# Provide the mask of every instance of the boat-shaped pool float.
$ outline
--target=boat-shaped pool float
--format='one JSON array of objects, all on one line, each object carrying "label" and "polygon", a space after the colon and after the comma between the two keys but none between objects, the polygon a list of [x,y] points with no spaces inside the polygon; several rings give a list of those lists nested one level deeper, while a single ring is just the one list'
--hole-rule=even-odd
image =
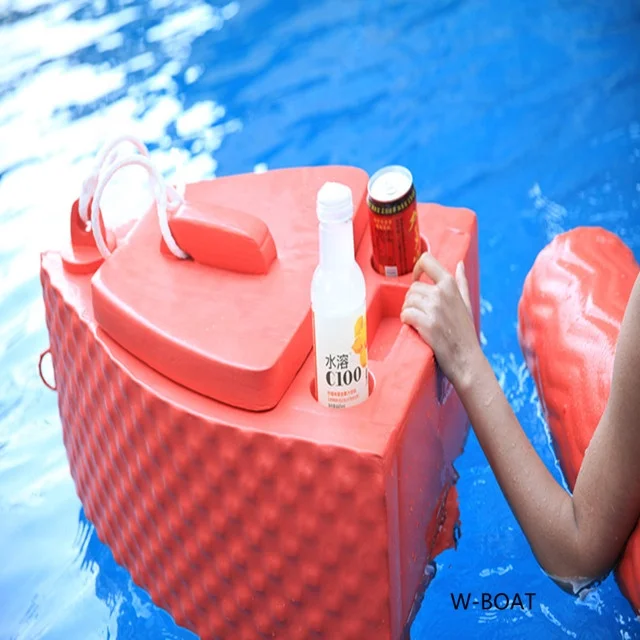
[{"label": "boat-shaped pool float", "polygon": [[[622,320],[639,268],[630,249],[615,235],[599,227],[581,227],[556,237],[539,255],[526,279],[519,307],[519,332],[521,345],[536,384],[564,475],[572,491],[586,450],[607,404],[612,379],[615,350]],[[636,613],[640,613],[640,526],[636,526],[615,571],[617,581]]]},{"label": "boat-shaped pool float", "polygon": [[[374,271],[366,201],[368,175],[359,168],[336,166],[278,170],[187,184],[182,196],[156,188],[157,201],[132,228],[107,232],[99,214],[99,195],[118,163],[71,207],[71,246],[42,254],[41,275],[59,407],[72,476],[87,515],[114,556],[174,619],[203,638],[400,639],[425,579],[425,570],[457,520],[454,461],[461,451],[468,431],[468,419],[456,394],[438,372],[431,349],[398,318],[412,275],[389,279]],[[369,343],[370,398],[349,409],[328,409],[315,401],[310,282],[319,257],[315,195],[326,180],[344,183],[353,190],[356,256],[366,278]],[[420,203],[419,220],[425,246],[451,271],[463,259],[469,279],[475,318],[479,318],[477,232],[475,215],[469,210]],[[151,167],[144,154],[135,162]]]}]

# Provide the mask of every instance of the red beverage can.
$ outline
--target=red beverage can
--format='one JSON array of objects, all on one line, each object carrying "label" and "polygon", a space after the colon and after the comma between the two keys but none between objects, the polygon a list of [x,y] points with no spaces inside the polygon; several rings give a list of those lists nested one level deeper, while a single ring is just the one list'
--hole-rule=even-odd
[{"label": "red beverage can", "polygon": [[369,208],[373,255],[373,266],[380,274],[392,277],[402,276],[412,271],[421,254],[422,243],[419,230],[416,192],[411,172],[403,166],[387,166],[378,171],[369,179],[367,204]]}]

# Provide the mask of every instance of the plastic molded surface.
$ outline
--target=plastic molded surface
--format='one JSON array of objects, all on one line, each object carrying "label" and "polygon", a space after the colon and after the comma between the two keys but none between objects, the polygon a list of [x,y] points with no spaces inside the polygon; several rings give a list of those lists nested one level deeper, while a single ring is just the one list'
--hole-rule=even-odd
[{"label": "plastic molded surface", "polygon": [[[438,534],[446,520],[456,474],[451,465],[461,451],[468,430],[466,413],[454,392],[443,397],[432,352],[413,330],[400,324],[399,313],[412,276],[389,280],[372,270],[370,235],[361,230],[357,258],[365,275],[368,296],[369,364],[375,383],[371,397],[360,406],[342,410],[325,409],[313,399],[314,353],[309,353],[272,411],[252,412],[218,402],[169,379],[128,352],[99,327],[93,314],[91,276],[67,272],[58,253],[43,254],[41,271],[64,438],[76,487],[90,520],[115,557],[175,620],[205,638],[253,638],[385,640],[400,638],[425,575],[425,567],[444,543]],[[459,260],[465,260],[477,319],[479,304],[476,219],[471,211],[420,204],[420,227],[437,257],[452,271]],[[253,318],[254,344],[271,339],[263,328],[267,320],[258,313]],[[288,249],[270,223],[279,256]],[[97,276],[117,256],[117,252],[98,269]],[[316,194],[310,189],[304,198],[313,203]],[[182,271],[166,272],[179,280]],[[294,311],[304,320],[302,305]]]},{"label": "plastic molded surface", "polygon": [[[585,452],[606,406],[610,390],[615,350],[621,323],[639,268],[630,250],[618,237],[602,228],[576,228],[559,236],[540,253],[525,282],[519,308],[519,338],[528,364],[536,383],[563,470],[569,486],[573,489]],[[640,613],[640,528],[636,527],[616,572],[618,583],[636,611]]]},{"label": "plastic molded surface", "polygon": [[[260,218],[249,213],[206,202],[187,202],[183,203],[169,221],[171,232],[178,245],[197,264],[248,274],[263,275],[268,272],[277,256],[277,252],[273,238],[266,223]],[[152,262],[158,259],[157,254],[148,251],[149,247],[145,247]],[[167,255],[171,254],[163,243],[163,245]],[[220,179],[218,186],[223,183],[225,179]]]},{"label": "plastic molded surface", "polygon": [[[355,209],[354,230],[356,248],[367,231],[368,214],[365,201],[367,173],[348,166],[281,170],[223,178],[187,186],[186,202],[203,203],[211,209],[182,206],[172,223],[177,243],[199,260],[180,260],[159,249],[162,242],[155,209],[147,213],[93,279],[93,305],[97,322],[112,339],[162,374],[195,391],[234,406],[257,411],[275,407],[312,349],[312,326],[310,304],[310,284],[318,259],[318,225],[315,208],[317,190],[328,180],[343,182],[352,188]],[[261,263],[257,245],[275,245],[276,259],[270,249]],[[238,273],[244,257],[250,273]],[[231,268],[208,267],[214,260]]]}]

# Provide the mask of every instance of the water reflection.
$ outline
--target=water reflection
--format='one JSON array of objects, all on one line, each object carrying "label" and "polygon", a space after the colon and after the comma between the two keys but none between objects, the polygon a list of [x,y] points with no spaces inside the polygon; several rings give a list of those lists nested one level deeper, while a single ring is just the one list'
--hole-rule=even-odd
[{"label": "water reflection", "polygon": [[[220,30],[239,10],[235,2],[216,8],[203,2],[139,2],[128,6],[72,1],[53,5],[24,2],[14,2],[0,29],[0,47],[8,63],[2,66],[0,109],[0,183],[2,254],[21,246],[22,265],[34,274],[33,252],[61,243],[66,238],[66,215],[82,180],[91,167],[92,159],[105,140],[123,132],[134,132],[150,146],[154,163],[171,179],[179,162],[188,181],[213,176],[217,167],[212,156],[225,137],[241,129],[241,123],[212,100],[190,101],[180,87],[197,81],[198,67],[188,64],[192,41],[211,30]],[[138,214],[147,200],[141,173],[133,170],[115,180],[108,194],[117,206],[105,204],[106,214],[112,223]]]},{"label": "water reflection", "polygon": [[[197,84],[202,69],[190,62],[192,42],[209,32],[222,29],[240,10],[237,1],[217,6],[204,2],[84,1],[49,2],[21,0],[0,3],[0,371],[0,566],[0,638],[194,638],[192,634],[177,627],[168,614],[154,607],[146,593],[133,585],[128,572],[117,566],[80,509],[77,534],[72,529],[80,507],[67,467],[55,396],[41,385],[35,367],[39,353],[48,345],[39,279],[39,252],[62,245],[67,240],[69,209],[102,144],[111,136],[132,131],[150,147],[154,163],[172,180],[178,167],[184,181],[213,177],[217,168],[213,155],[227,137],[241,130],[241,122],[212,99],[193,99],[182,89]],[[140,214],[150,201],[144,170],[123,170],[105,192],[104,209],[107,224],[117,224]]]},{"label": "water reflection", "polygon": [[196,640],[197,636],[183,628],[177,626],[169,614],[154,605],[146,591],[142,590],[134,584],[128,571],[116,564],[109,549],[101,543],[93,526],[86,518],[84,512],[81,508],[78,520],[78,535],[79,539],[78,556],[83,571],[91,573],[95,578],[95,595],[106,604],[110,614],[110,620],[117,634],[117,638],[161,638],[175,640]]}]

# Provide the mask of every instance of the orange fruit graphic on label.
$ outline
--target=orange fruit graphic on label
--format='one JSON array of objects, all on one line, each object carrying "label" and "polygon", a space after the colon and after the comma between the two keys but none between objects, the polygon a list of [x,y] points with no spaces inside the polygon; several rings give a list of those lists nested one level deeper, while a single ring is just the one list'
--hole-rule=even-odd
[{"label": "orange fruit graphic on label", "polygon": [[366,317],[363,315],[358,317],[354,329],[354,336],[355,338],[352,347],[353,352],[360,356],[360,365],[364,368],[367,364],[368,359],[367,356],[367,344],[366,321]]}]

